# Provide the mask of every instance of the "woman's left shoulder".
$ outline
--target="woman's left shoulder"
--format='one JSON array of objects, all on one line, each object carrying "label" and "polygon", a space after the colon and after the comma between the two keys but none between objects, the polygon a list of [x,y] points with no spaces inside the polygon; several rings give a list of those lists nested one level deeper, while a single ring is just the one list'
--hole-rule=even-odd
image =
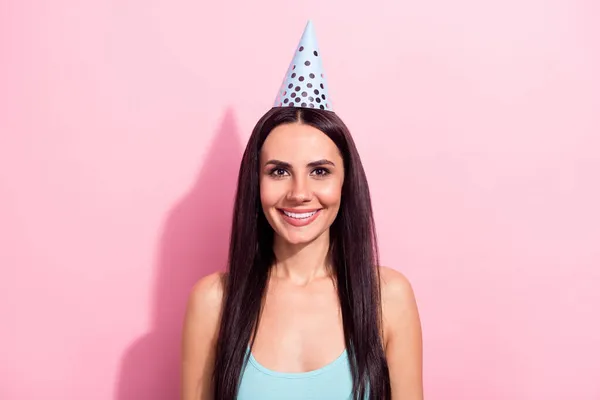
[{"label": "woman's left shoulder", "polygon": [[392,392],[392,398],[423,399],[422,368],[422,335],[419,314],[412,286],[407,277],[400,272],[391,268],[379,267],[379,272],[381,284],[381,290],[384,343],[385,353],[388,365]]},{"label": "woman's left shoulder", "polygon": [[394,269],[388,267],[380,266],[379,269],[382,300],[384,303],[390,302],[389,306],[398,303],[402,303],[407,301],[414,302],[414,297],[415,297],[412,285],[407,277],[402,273]]},{"label": "woman's left shoulder", "polygon": [[409,326],[415,327],[419,327],[420,323],[420,319],[415,295],[412,284],[404,274],[394,269],[386,267],[379,267],[381,297],[382,309],[382,316],[387,338]]}]

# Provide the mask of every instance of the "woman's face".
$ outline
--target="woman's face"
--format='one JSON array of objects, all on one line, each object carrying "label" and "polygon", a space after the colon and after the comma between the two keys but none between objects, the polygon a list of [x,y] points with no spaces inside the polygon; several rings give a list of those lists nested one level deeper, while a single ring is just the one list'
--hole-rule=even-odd
[{"label": "woman's face", "polygon": [[278,237],[291,244],[301,244],[311,242],[329,230],[339,210],[344,176],[343,160],[337,147],[329,137],[319,130],[308,125],[295,123],[280,125],[271,131],[263,145],[260,156],[260,193],[263,212]]}]

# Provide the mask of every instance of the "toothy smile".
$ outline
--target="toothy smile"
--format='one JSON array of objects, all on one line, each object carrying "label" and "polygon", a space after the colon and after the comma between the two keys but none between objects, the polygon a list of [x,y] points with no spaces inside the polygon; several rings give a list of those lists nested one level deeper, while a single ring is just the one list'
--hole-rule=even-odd
[{"label": "toothy smile", "polygon": [[310,225],[314,220],[318,218],[321,213],[322,209],[314,209],[310,210],[302,209],[279,209],[278,211],[280,212],[284,221],[288,224],[295,227],[302,227]]},{"label": "toothy smile", "polygon": [[297,219],[304,219],[309,218],[314,215],[317,211],[317,210],[311,212],[299,213],[287,212],[289,211],[282,210],[282,211],[286,216]]}]

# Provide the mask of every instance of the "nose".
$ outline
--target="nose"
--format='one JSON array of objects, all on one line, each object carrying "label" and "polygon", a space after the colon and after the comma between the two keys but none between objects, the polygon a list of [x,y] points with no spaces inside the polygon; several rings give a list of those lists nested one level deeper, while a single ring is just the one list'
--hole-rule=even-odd
[{"label": "nose", "polygon": [[308,202],[312,200],[312,191],[311,193],[309,182],[307,181],[307,177],[295,176],[293,179],[292,184],[287,196],[287,200],[300,203],[304,202]]}]

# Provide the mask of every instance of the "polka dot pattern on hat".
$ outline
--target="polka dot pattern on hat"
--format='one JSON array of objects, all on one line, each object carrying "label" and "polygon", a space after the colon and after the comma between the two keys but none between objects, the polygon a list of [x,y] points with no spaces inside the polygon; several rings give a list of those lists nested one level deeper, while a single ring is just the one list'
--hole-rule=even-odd
[{"label": "polka dot pattern on hat", "polygon": [[312,23],[309,21],[300,40],[274,103],[274,107],[282,107],[286,106],[312,108],[333,111],[329,97],[327,81],[323,70],[321,57]]}]

